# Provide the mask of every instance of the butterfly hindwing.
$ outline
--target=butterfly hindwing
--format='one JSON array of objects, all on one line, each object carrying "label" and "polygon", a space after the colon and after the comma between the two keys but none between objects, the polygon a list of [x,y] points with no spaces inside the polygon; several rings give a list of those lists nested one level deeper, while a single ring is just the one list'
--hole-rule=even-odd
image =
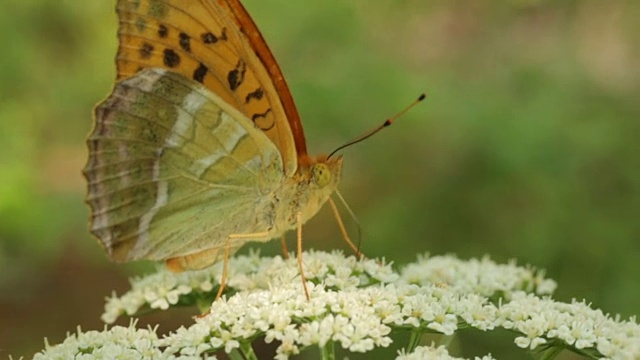
[{"label": "butterfly hindwing", "polygon": [[282,160],[276,147],[252,122],[202,85],[177,74],[152,67],[116,84],[111,96],[96,108],[96,124],[88,140],[90,155],[85,174],[89,183],[88,202],[94,211],[92,215],[92,232],[100,239],[113,259],[123,261],[144,258],[160,260],[223,245],[227,234],[256,232],[266,225],[258,223],[254,212],[250,211],[257,203],[256,199],[263,198],[282,183],[283,171]]}]

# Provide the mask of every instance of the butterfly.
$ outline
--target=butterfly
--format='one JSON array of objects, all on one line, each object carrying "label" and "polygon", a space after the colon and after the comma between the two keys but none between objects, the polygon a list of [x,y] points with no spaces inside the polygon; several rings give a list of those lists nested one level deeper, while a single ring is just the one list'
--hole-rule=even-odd
[{"label": "butterfly", "polygon": [[88,184],[87,202],[91,209],[90,229],[113,261],[122,262],[144,259],[163,261],[174,271],[201,269],[229,256],[247,242],[275,239],[292,229],[297,229],[300,243],[302,224],[315,215],[336,189],[341,179],[342,156],[309,156],[299,115],[282,73],[260,32],[239,0],[118,0],[116,10],[119,20],[116,83],[110,95],[95,108],[94,126],[87,140],[89,158],[83,172]]}]

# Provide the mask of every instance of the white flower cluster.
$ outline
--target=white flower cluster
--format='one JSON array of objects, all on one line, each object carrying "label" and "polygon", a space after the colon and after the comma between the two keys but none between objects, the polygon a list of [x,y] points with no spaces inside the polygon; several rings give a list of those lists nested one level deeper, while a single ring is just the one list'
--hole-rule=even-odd
[{"label": "white flower cluster", "polygon": [[[344,314],[332,314],[327,310],[328,302],[321,288],[311,287],[311,301],[307,302],[300,286],[292,285],[270,291],[240,292],[228,300],[214,303],[209,315],[199,320],[196,325],[178,332],[172,342],[182,348],[187,348],[199,334],[205,334],[209,340],[206,344],[212,349],[224,345],[227,352],[240,345],[237,340],[227,341],[231,339],[248,339],[263,334],[266,342],[281,341],[278,351],[280,357],[287,357],[283,354],[295,354],[299,352],[299,347],[315,344],[322,346],[334,338],[341,340],[344,347],[350,348],[354,351],[365,351],[373,348],[375,343],[386,346],[390,340],[385,336],[391,330],[370,314],[359,314],[355,317]],[[331,300],[337,305],[345,300],[346,294],[337,298],[338,292],[331,292],[335,297]],[[349,298],[348,301],[354,310],[361,310],[363,306],[356,306],[358,300]],[[192,351],[197,352],[203,348],[198,343]]]},{"label": "white flower cluster", "polygon": [[531,292],[540,295],[549,295],[553,293],[557,285],[553,280],[544,278],[544,272],[536,270],[530,267],[518,267],[514,260],[506,264],[497,264],[486,257],[480,260],[476,259],[464,260],[458,259],[452,256],[437,256],[433,257],[419,256],[417,261],[404,267],[401,271],[401,280],[408,283],[421,285],[437,283],[445,284],[458,293],[473,293],[488,297],[498,296],[509,299],[512,292],[517,291]]},{"label": "white flower cluster", "polygon": [[128,327],[116,326],[108,330],[83,332],[79,327],[76,334],[68,335],[63,343],[53,346],[46,344],[45,350],[34,355],[33,360],[66,360],[70,359],[81,360],[108,359],[128,359],[132,360],[143,359],[171,359],[192,360],[185,357],[181,357],[166,353],[160,350],[158,337],[154,329],[137,329],[133,320]]},{"label": "white flower cluster", "polygon": [[[395,330],[420,334],[428,332],[452,335],[460,328],[469,327],[485,330],[501,327],[517,332],[516,345],[527,349],[568,348],[592,358],[625,359],[640,358],[640,328],[634,319],[620,322],[581,302],[561,303],[535,294],[551,292],[556,285],[533,270],[517,267],[513,264],[499,266],[487,259],[466,262],[450,257],[423,258],[408,267],[399,275],[388,265],[371,260],[361,261],[335,253],[310,252],[302,255],[311,298],[306,300],[295,259],[261,258],[255,254],[230,259],[228,291],[232,295],[213,302],[209,312],[190,326],[181,328],[161,339],[151,342],[164,355],[199,358],[220,350],[230,353],[250,351],[252,340],[262,336],[268,342],[278,341],[277,359],[285,359],[309,347],[333,349],[334,344],[352,352],[367,352],[377,347],[387,347],[391,342],[390,333]],[[218,268],[174,275],[163,270],[150,276],[132,281],[133,289],[120,298],[109,299],[104,319],[113,320],[122,313],[134,314],[144,307],[162,309],[195,294],[213,294],[220,272]],[[400,358],[448,359],[441,348],[426,347]],[[128,351],[136,348],[137,335],[132,335],[127,342],[115,342],[115,346]],[[59,345],[69,352],[81,337],[81,333]],[[85,354],[87,348],[97,352],[98,346],[77,345],[77,354]],[[58,347],[47,347],[46,352],[56,352]],[[148,339],[149,334],[141,332],[141,339]]]},{"label": "white flower cluster", "polygon": [[516,345],[522,348],[534,349],[549,343],[559,342],[565,346],[569,346],[579,351],[592,352],[596,350],[607,359],[640,359],[640,327],[633,318],[626,321],[612,318],[600,310],[591,308],[587,303],[575,301],[568,303],[558,302],[548,298],[541,298],[525,293],[516,293],[511,301],[500,306],[497,321],[501,327],[514,330],[523,335],[515,339]]},{"label": "white flower cluster", "polygon": [[[443,346],[436,347],[433,343],[431,346],[421,346],[417,347],[413,352],[406,354],[402,350],[396,360],[465,360],[464,358],[456,357],[449,355],[447,349]],[[491,355],[486,355],[481,358],[479,357],[475,357],[474,360],[495,360]]]},{"label": "white flower cluster", "polygon": [[[342,289],[352,286],[366,286],[378,283],[414,284],[421,285],[436,284],[449,287],[451,291],[461,294],[476,294],[488,297],[500,295],[508,299],[511,293],[515,291],[534,292],[539,295],[551,294],[557,286],[553,280],[545,279],[543,273],[529,268],[518,267],[512,263],[505,265],[497,264],[488,259],[463,261],[452,256],[420,257],[418,261],[403,268],[399,276],[389,264],[382,264],[375,260],[358,261],[354,256],[346,257],[339,252],[328,253],[311,251],[303,254],[305,274],[306,278],[317,283],[321,282],[327,287],[333,289]],[[102,320],[106,323],[113,323],[120,315],[132,316],[144,309],[157,309],[164,310],[191,295],[197,295],[201,298],[214,296],[214,284],[219,283],[223,265],[219,263],[207,269],[174,274],[163,268],[148,276],[131,280],[132,289],[120,297],[114,294],[107,300]],[[229,259],[227,290],[231,292],[265,289],[281,283],[288,283],[300,277],[295,257],[285,260],[278,256],[271,258],[262,258],[256,252],[245,256],[239,256]]]},{"label": "white flower cluster", "polygon": [[[177,274],[169,271],[165,267],[160,267],[157,272],[146,276],[133,278],[130,280],[131,290],[119,297],[115,293],[106,301],[105,310],[101,318],[104,322],[109,324],[115,322],[119,316],[124,315],[132,316],[146,308],[150,309],[165,310],[179,302],[183,298],[195,293],[204,294],[213,294],[214,284],[220,283],[221,269],[222,264],[218,263],[212,267],[203,270],[182,272]],[[278,258],[260,258],[256,252],[250,255],[233,258],[229,260],[229,275],[231,284],[245,283],[246,288],[250,287],[247,280],[269,262],[278,262]]]},{"label": "white flower cluster", "polygon": [[328,289],[325,285],[310,285],[310,299],[306,300],[301,283],[295,281],[276,285],[271,290],[240,291],[230,298],[214,302],[209,313],[198,320],[194,326],[181,329],[166,340],[189,354],[199,354],[224,347],[227,352],[240,346],[240,342],[260,336],[265,336],[265,342],[279,341],[281,345],[277,349],[277,357],[282,360],[312,345],[322,347],[331,341],[352,352],[366,352],[378,347],[387,347],[391,342],[390,333],[393,328],[420,329],[425,332],[436,332],[452,335],[458,328],[459,318],[467,319],[470,326],[486,329],[493,326],[491,322],[495,320],[496,307],[481,297],[474,295],[462,296],[437,286],[398,285],[390,284],[361,288],[353,286],[336,291]]}]

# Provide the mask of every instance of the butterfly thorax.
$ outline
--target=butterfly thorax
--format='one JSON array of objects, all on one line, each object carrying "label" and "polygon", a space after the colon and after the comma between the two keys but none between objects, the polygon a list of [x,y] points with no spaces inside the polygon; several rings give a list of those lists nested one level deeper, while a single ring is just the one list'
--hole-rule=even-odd
[{"label": "butterfly thorax", "polygon": [[341,177],[342,163],[342,157],[327,159],[324,155],[310,165],[301,166],[293,176],[286,179],[283,183],[273,194],[272,202],[273,210],[273,228],[269,231],[275,237],[304,223],[316,214],[337,188]]}]

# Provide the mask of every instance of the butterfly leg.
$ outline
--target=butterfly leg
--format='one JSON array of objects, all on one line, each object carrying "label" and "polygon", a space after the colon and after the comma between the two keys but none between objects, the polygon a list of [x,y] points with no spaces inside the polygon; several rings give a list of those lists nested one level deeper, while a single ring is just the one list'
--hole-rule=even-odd
[{"label": "butterfly leg", "polygon": [[309,293],[306,282],[306,278],[304,274],[302,259],[302,222],[301,217],[302,215],[299,211],[297,214],[297,259],[302,283],[306,298],[308,301],[310,298]]},{"label": "butterfly leg", "polygon": [[354,252],[356,254],[357,258],[364,259],[364,255],[360,252],[359,248],[353,243],[349,237],[343,222],[341,216],[335,203],[332,198],[329,198],[328,201],[330,205],[337,222],[342,235],[344,240],[347,244]]},{"label": "butterfly leg", "polygon": [[228,273],[228,260],[230,256],[231,245],[234,240],[252,240],[256,241],[263,240],[267,240],[271,238],[270,233],[265,231],[265,232],[254,233],[246,234],[232,234],[228,236],[225,245],[225,249],[223,261],[223,270],[220,282],[220,286],[217,294],[214,301],[217,301],[221,296],[225,287]]},{"label": "butterfly leg", "polygon": [[[228,269],[227,268],[228,263],[228,259],[230,255],[231,241],[231,235],[227,239],[225,244],[225,248],[223,262],[223,270],[219,286],[219,289],[214,300],[214,302],[218,300],[221,296],[224,289],[226,285],[226,281]],[[210,311],[210,307],[207,311],[195,317],[196,318],[201,318],[209,314],[211,310]]]},{"label": "butterfly leg", "polygon": [[283,254],[283,258],[285,259],[289,259],[289,255],[288,248],[286,242],[286,235],[283,233],[281,236],[281,242]]},{"label": "butterfly leg", "polygon": [[221,296],[225,286],[226,286],[226,280],[228,272],[228,261],[230,254],[230,249],[231,239],[230,235],[227,239],[225,246],[225,251],[223,261],[223,270],[219,286],[219,289],[217,293],[214,301],[217,301]]},{"label": "butterfly leg", "polygon": [[[222,248],[218,246],[195,253],[183,256],[172,258],[166,260],[166,265],[169,270],[173,272],[179,272],[202,269],[212,265],[218,261]],[[234,244],[234,240],[244,240],[265,241],[271,238],[269,232],[265,232],[242,234],[232,234],[227,237],[224,247],[223,260],[223,270],[219,289],[215,299],[216,301],[220,298],[225,287],[228,274],[228,260],[232,252],[234,252],[246,241],[242,241],[238,244]]]}]

